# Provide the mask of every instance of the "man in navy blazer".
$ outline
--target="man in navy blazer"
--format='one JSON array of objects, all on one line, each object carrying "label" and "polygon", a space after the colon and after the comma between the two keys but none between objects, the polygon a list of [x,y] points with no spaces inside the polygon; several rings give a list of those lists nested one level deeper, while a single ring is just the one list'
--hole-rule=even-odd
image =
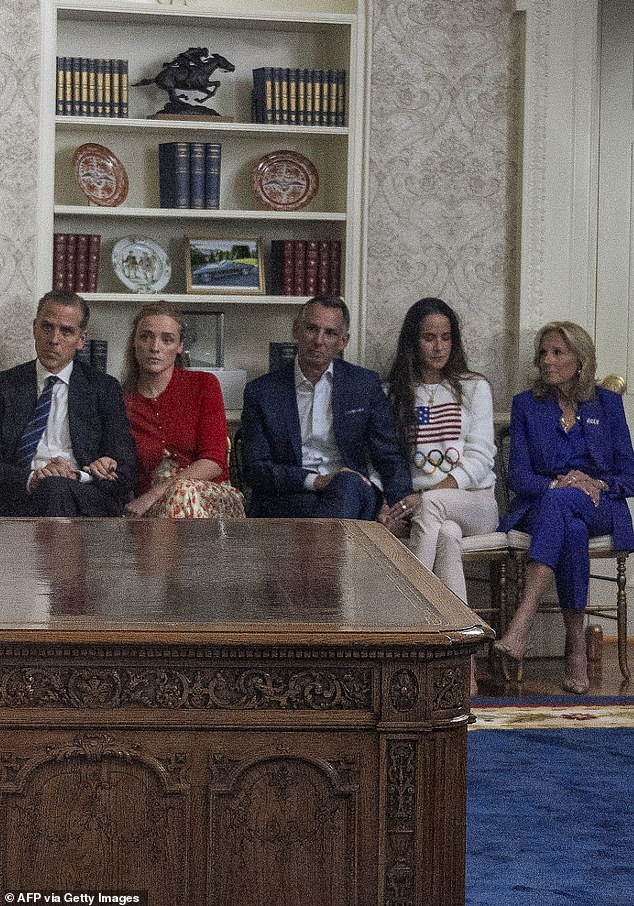
[{"label": "man in navy blazer", "polygon": [[[294,517],[375,519],[384,497],[389,506],[401,500],[405,509],[412,491],[409,467],[397,444],[390,406],[377,373],[345,362],[339,357],[349,339],[349,313],[345,304],[339,297],[322,294],[309,301],[293,324],[293,336],[299,349],[296,362],[249,383],[245,388],[242,418],[244,467],[252,493],[249,515],[261,517]],[[370,464],[377,471],[383,492],[370,479]]]},{"label": "man in navy blazer", "polygon": [[[135,447],[129,430],[121,389],[116,379],[74,360],[75,352],[85,345],[89,311],[85,301],[74,293],[53,290],[40,300],[33,328],[37,359],[0,373],[0,516],[103,516],[120,515],[135,483]],[[43,411],[40,405],[46,392],[50,399]]]}]

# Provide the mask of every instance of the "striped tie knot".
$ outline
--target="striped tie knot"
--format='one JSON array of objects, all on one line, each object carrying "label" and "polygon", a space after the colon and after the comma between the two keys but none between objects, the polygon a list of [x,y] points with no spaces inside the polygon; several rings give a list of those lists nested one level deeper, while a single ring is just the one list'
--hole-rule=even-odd
[{"label": "striped tie knot", "polygon": [[47,424],[50,412],[54,385],[60,380],[57,376],[49,376],[46,380],[42,392],[37,400],[36,405],[23,434],[18,447],[18,457],[22,465],[30,467],[39,443]]}]

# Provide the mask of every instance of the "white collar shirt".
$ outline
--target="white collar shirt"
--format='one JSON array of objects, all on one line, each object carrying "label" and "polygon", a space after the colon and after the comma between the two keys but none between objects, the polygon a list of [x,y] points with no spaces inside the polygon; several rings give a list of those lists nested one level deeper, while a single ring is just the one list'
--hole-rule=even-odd
[{"label": "white collar shirt", "polygon": [[295,364],[295,387],[300,424],[302,447],[302,466],[311,473],[306,478],[304,484],[307,489],[312,490],[317,475],[324,475],[338,471],[343,465],[335,437],[333,425],[332,399],[334,368],[332,362],[314,386],[303,374],[296,357]]},{"label": "white collar shirt", "polygon": [[[56,457],[61,457],[71,462],[74,469],[78,469],[78,465],[74,457],[70,434],[68,412],[68,400],[69,382],[74,364],[72,360],[68,365],[55,375],[59,380],[53,385],[51,407],[46,427],[38,444],[31,466],[33,470],[40,469]],[[36,360],[37,390],[38,399],[42,392],[47,378],[53,376]]]}]

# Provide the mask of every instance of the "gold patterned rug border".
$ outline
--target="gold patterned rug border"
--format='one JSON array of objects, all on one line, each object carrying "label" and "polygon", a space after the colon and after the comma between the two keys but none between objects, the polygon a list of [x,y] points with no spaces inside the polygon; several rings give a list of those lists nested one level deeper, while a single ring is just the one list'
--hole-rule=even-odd
[{"label": "gold patterned rug border", "polygon": [[581,703],[568,705],[539,705],[527,706],[473,707],[471,713],[476,720],[469,725],[469,730],[485,730],[489,729],[502,730],[576,728],[605,728],[634,727],[634,705],[585,705]]}]

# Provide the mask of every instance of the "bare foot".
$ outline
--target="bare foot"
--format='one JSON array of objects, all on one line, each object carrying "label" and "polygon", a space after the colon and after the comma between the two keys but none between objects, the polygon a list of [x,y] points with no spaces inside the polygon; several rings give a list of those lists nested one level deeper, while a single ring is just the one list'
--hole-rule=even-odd
[{"label": "bare foot", "polygon": [[525,637],[515,636],[510,633],[506,633],[501,639],[494,642],[494,650],[499,653],[516,660],[521,660],[524,656],[527,646],[527,641]]}]

